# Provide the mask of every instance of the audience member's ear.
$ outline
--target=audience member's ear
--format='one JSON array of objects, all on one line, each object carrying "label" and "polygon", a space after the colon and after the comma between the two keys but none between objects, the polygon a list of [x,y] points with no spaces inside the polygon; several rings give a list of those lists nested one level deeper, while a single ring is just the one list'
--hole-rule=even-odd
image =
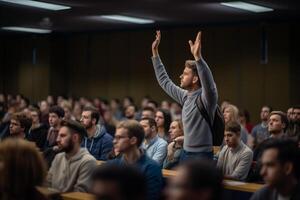
[{"label": "audience member's ear", "polygon": [[197,83],[198,81],[198,77],[197,76],[193,76],[193,83]]},{"label": "audience member's ear", "polygon": [[131,137],[130,140],[130,144],[134,145],[137,144],[137,138],[135,137]]},{"label": "audience member's ear", "polygon": [[285,175],[290,175],[292,172],[294,167],[292,163],[293,162],[287,162],[283,165],[285,166],[283,167]]}]

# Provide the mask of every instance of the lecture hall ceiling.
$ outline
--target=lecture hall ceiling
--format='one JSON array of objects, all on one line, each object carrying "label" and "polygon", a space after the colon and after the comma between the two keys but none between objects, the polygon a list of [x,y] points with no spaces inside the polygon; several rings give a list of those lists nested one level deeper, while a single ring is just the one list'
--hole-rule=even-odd
[{"label": "lecture hall ceiling", "polygon": [[[221,5],[219,1],[209,0],[211,1],[189,0],[79,0],[44,0],[43,2],[58,4],[71,7],[71,9],[56,11],[50,11],[48,10],[17,5],[0,1],[0,23],[1,27],[12,26],[18,26],[36,28],[49,29],[55,32],[75,32],[96,31],[115,30],[134,29],[164,27],[199,26],[257,23],[269,23],[285,21],[296,22],[300,20],[300,1],[296,0],[273,0],[247,1],[247,2],[275,9],[271,12],[256,13],[228,7]],[[137,24],[104,19],[99,16],[104,15],[123,15],[148,19],[155,21],[154,23],[144,24]]]}]

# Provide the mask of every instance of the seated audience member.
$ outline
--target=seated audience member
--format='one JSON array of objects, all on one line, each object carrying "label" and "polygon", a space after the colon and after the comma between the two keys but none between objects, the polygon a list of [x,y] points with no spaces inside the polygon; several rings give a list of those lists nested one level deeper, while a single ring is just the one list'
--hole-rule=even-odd
[{"label": "seated audience member", "polygon": [[115,136],[113,141],[114,143],[114,150],[122,154],[122,156],[120,156],[116,159],[109,162],[113,164],[117,164],[122,166],[127,165],[135,167],[140,170],[140,172],[144,175],[146,179],[147,195],[147,199],[151,200],[155,200],[159,199],[162,186],[163,182],[161,169],[158,163],[149,158],[139,147],[140,147],[144,139],[144,130],[142,126],[137,121],[133,120],[127,120],[120,122],[117,127]]},{"label": "seated audience member", "polygon": [[254,148],[257,146],[266,139],[269,138],[270,135],[268,131],[268,124],[269,116],[272,111],[272,108],[269,106],[263,106],[261,109],[260,115],[261,123],[256,125],[252,130],[251,134],[254,140]]},{"label": "seated audience member", "polygon": [[[224,108],[223,113],[224,117],[225,125],[230,122],[238,122],[238,115],[239,111],[237,107],[236,106],[231,104],[227,104]],[[248,133],[246,129],[242,126],[241,127],[241,131],[240,135],[241,139],[245,145],[246,143],[247,145],[248,137]]]},{"label": "seated audience member", "polygon": [[286,137],[285,132],[287,130],[288,124],[288,120],[286,114],[281,111],[272,111],[270,114],[268,126],[268,130],[270,134],[270,138],[284,138]]},{"label": "seated audience member", "polygon": [[30,114],[32,121],[32,125],[29,131],[28,136],[28,140],[36,143],[37,146],[42,152],[44,149],[47,137],[47,130],[48,132],[47,126],[43,124],[40,122],[40,118],[41,114],[39,109],[33,107],[33,108],[28,109],[30,110]]},{"label": "seated audience member", "polygon": [[165,100],[164,99],[161,103],[160,108],[166,110],[170,110],[170,107],[171,103],[169,101]]},{"label": "seated audience member", "polygon": [[146,107],[142,110],[141,119],[146,118],[150,118],[155,119],[155,112],[154,108],[147,106],[149,107]]},{"label": "seated audience member", "polygon": [[287,137],[288,137],[296,141],[297,139],[300,135],[300,106],[294,106],[292,109],[292,116],[290,117],[289,124],[288,128],[286,134],[287,132]]},{"label": "seated audience member", "polygon": [[241,131],[241,127],[239,123],[235,122],[230,122],[225,125],[225,129],[224,138],[226,144],[221,150],[218,158],[217,167],[222,170],[225,177],[228,178],[238,180],[244,180],[246,179],[252,164],[253,154],[252,150],[242,142],[240,137]]},{"label": "seated audience member", "polygon": [[142,118],[141,122],[140,123],[144,130],[145,134],[145,138],[142,144],[142,147],[145,151],[147,155],[162,166],[164,160],[167,154],[167,145],[168,145],[166,141],[158,136],[156,123],[154,119],[152,118]]},{"label": "seated audience member", "polygon": [[69,121],[63,121],[60,129],[58,135],[57,140],[58,148],[63,152],[56,155],[50,169],[48,173],[47,180],[48,186],[61,192],[70,192],[74,191],[83,192],[87,192],[90,187],[90,177],[96,165],[96,161],[94,157],[85,149],[80,147],[81,142],[86,134],[86,131],[82,125],[75,121],[71,120]]},{"label": "seated audience member", "polygon": [[254,149],[254,153],[253,160],[257,162],[250,174],[249,177],[248,181],[255,182],[262,182],[262,178],[260,175],[261,163],[260,159],[264,145],[267,143],[270,138],[285,139],[286,139],[285,131],[287,126],[288,126],[288,120],[286,114],[280,111],[272,111],[269,116],[268,129],[270,136]]},{"label": "seated audience member", "polygon": [[168,182],[165,192],[167,200],[221,200],[223,191],[222,180],[223,176],[220,170],[216,169],[215,165],[209,161],[204,162],[199,160],[194,160],[183,163],[185,164],[179,166],[176,172],[176,176],[171,177]]},{"label": "seated audience member", "polygon": [[183,134],[184,136],[183,130],[183,126],[181,121],[180,120],[176,120],[171,123],[169,131],[170,139],[171,142],[169,143],[167,151],[167,156],[163,164],[163,168],[166,169],[171,169],[177,165],[178,165],[180,158],[181,153],[182,155],[183,147]]},{"label": "seated audience member", "polygon": [[99,119],[100,115],[97,109],[92,107],[85,107],[83,110],[81,120],[80,119],[81,124],[85,127],[87,134],[84,138],[80,146],[85,148],[94,156],[96,160],[107,160],[107,155],[111,152],[113,145],[112,141],[113,139],[111,135],[107,133],[105,127],[102,125],[98,124]]},{"label": "seated audience member", "polygon": [[122,166],[106,164],[97,167],[92,176],[92,183],[91,192],[96,196],[96,200],[146,200],[146,181],[144,176],[136,169],[129,166]]},{"label": "seated audience member", "polygon": [[182,118],[182,108],[180,104],[176,102],[172,102],[170,108],[171,117],[173,121],[178,119],[179,120],[183,119]]},{"label": "seated audience member", "polygon": [[52,106],[49,111],[49,123],[50,127],[47,136],[46,144],[45,149],[52,148],[56,149],[57,148],[56,144],[56,140],[60,126],[62,119],[63,121],[64,115],[64,111],[61,107],[57,106]]},{"label": "seated audience member", "polygon": [[270,139],[264,146],[262,152],[262,166],[260,172],[266,184],[266,186],[255,192],[251,198],[251,200],[283,200],[287,199],[292,200],[296,200],[300,199],[300,185],[299,181],[300,177],[300,157],[296,142],[290,140],[282,139]]},{"label": "seated audience member", "polygon": [[113,137],[115,133],[116,125],[118,122],[113,115],[110,108],[109,107],[107,108],[106,109],[103,114],[103,119],[104,123],[103,124],[108,133]]},{"label": "seated audience member", "polygon": [[27,138],[27,134],[32,124],[32,120],[29,118],[23,113],[16,113],[11,116],[11,117],[9,129],[10,133],[10,136],[13,137],[23,138],[23,139]]},{"label": "seated audience member", "polygon": [[250,121],[250,114],[248,110],[244,109],[243,110],[239,110],[239,121],[243,128],[244,127],[247,131],[249,133],[251,133],[253,128],[253,124]]},{"label": "seated audience member", "polygon": [[158,107],[158,103],[157,102],[153,100],[149,100],[147,104],[147,107],[149,107],[153,108],[154,112],[155,115],[155,111],[156,112]]},{"label": "seated audience member", "polygon": [[42,186],[46,173],[46,165],[41,155],[38,151],[35,145],[29,142],[22,139],[16,138],[8,138],[1,143],[0,144],[0,200],[42,200],[46,199],[36,188],[36,186]]},{"label": "seated audience member", "polygon": [[120,100],[118,99],[113,99],[111,100],[110,101],[110,106],[111,112],[113,116],[116,120],[121,120],[123,116],[122,115],[121,107],[120,102]]},{"label": "seated audience member", "polygon": [[155,120],[157,125],[158,131],[158,136],[162,138],[166,141],[169,142],[169,135],[168,133],[171,121],[171,116],[168,110],[158,109],[156,112],[155,116]]},{"label": "seated audience member", "polygon": [[72,105],[66,100],[62,100],[60,104],[58,105],[62,106],[60,107],[64,109],[64,114],[65,112],[64,116],[64,120],[75,120],[75,118],[72,114]]},{"label": "seated audience member", "polygon": [[45,124],[48,128],[49,126],[49,105],[47,101],[44,100],[39,103],[39,104],[41,115],[41,123]]},{"label": "seated audience member", "polygon": [[136,107],[134,105],[130,105],[126,107],[125,110],[125,119],[134,120],[136,117]]},{"label": "seated audience member", "polygon": [[293,107],[289,107],[291,108],[288,108],[287,113],[287,117],[288,119],[290,123],[293,118]]}]

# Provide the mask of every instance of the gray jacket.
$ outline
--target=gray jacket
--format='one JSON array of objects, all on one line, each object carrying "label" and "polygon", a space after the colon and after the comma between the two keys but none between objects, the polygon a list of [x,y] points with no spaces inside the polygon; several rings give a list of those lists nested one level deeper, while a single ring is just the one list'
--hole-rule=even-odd
[{"label": "gray jacket", "polygon": [[79,152],[75,155],[69,159],[66,158],[65,152],[57,154],[49,170],[47,178],[47,182],[48,186],[61,192],[71,192],[75,191],[82,192],[87,192],[90,187],[90,177],[93,171],[96,166],[96,161],[94,157],[85,149],[81,148]]}]

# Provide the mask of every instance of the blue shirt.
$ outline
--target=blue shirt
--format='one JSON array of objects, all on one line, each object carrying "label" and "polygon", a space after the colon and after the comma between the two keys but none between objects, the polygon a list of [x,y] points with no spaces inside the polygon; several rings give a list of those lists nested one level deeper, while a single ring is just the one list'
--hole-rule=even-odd
[{"label": "blue shirt", "polygon": [[165,158],[167,154],[167,148],[168,144],[167,143],[164,139],[160,138],[158,135],[151,139],[147,145],[145,142],[145,140],[143,144],[142,143],[142,147],[146,152],[147,155],[155,161],[162,165]]},{"label": "blue shirt", "polygon": [[[145,154],[144,152],[139,159],[133,165],[133,167],[135,167],[144,175],[146,179],[147,191],[147,199],[150,200],[156,200],[160,198],[160,196],[163,184],[163,179],[161,169],[159,165]],[[119,158],[115,159],[108,162],[110,164],[127,165],[127,164],[123,156]]]}]

